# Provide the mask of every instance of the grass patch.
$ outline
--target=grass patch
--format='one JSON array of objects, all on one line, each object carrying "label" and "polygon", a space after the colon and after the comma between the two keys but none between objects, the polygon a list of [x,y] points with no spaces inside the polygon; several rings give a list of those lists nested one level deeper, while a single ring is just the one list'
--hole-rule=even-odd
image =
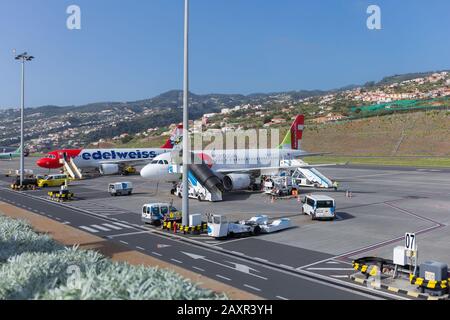
[{"label": "grass patch", "polygon": [[172,271],[163,269],[140,266],[132,266],[126,263],[116,263],[94,251],[79,250],[78,248],[67,248],[57,243],[48,236],[37,233],[25,222],[8,218],[0,215],[0,300],[34,300],[46,299],[55,300],[197,300],[226,299],[225,295],[215,293],[209,290],[203,289]]},{"label": "grass patch", "polygon": [[336,156],[321,156],[317,157],[308,157],[303,160],[310,164],[324,164],[328,163],[339,164],[367,165],[388,166],[422,167],[426,167],[445,168],[450,167],[450,158],[437,158],[432,157],[428,158],[424,157],[358,157]]}]

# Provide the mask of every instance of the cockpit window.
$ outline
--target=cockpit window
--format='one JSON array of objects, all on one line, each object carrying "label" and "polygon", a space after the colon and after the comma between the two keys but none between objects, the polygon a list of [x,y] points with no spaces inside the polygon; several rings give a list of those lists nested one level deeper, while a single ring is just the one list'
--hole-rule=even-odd
[{"label": "cockpit window", "polygon": [[158,162],[159,161],[155,160],[150,163],[152,164],[158,164]]},{"label": "cockpit window", "polygon": [[160,165],[164,165],[164,161],[161,160],[157,163]]},{"label": "cockpit window", "polygon": [[56,156],[52,154],[50,154],[46,156],[50,159],[56,159]]}]

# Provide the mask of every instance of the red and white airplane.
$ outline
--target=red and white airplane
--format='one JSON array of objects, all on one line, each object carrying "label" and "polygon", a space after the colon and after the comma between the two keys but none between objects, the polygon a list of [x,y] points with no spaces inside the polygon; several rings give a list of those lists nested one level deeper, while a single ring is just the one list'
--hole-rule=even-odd
[{"label": "red and white airplane", "polygon": [[[300,147],[303,134],[305,117],[302,115],[298,115],[295,120],[279,148],[273,149],[247,149],[225,150],[215,150],[193,151],[194,159],[200,159],[200,163],[207,164],[210,168],[214,175],[221,179],[226,191],[241,190],[248,188],[254,178],[263,175],[272,175],[282,169],[308,167],[308,165],[298,164],[291,165],[293,160],[308,156],[319,155],[303,151]],[[141,176],[146,179],[157,181],[171,182],[176,183],[182,175],[173,173],[172,159],[173,153],[169,152],[156,157],[153,161],[141,170]]]},{"label": "red and white airplane", "polygon": [[63,159],[67,160],[72,159],[73,163],[80,169],[98,169],[102,175],[112,175],[121,173],[125,166],[140,165],[144,165],[151,162],[156,157],[172,150],[175,145],[179,144],[182,137],[182,125],[178,125],[170,137],[162,147],[158,148],[119,149],[65,149],[53,151],[49,153],[44,157],[35,162],[39,167],[47,169],[59,169],[64,166]]}]

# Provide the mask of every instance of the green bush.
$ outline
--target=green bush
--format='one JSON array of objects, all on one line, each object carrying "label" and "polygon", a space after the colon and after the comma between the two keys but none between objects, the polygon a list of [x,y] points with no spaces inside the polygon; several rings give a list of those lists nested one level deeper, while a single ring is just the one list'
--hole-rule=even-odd
[{"label": "green bush", "polygon": [[36,233],[30,226],[23,221],[10,219],[0,215],[0,263],[4,262],[11,256],[27,252],[50,252],[64,249],[64,247],[54,242],[49,236]]},{"label": "green bush", "polygon": [[186,300],[213,299],[226,299],[225,295],[215,293],[209,290],[202,289],[174,272],[168,270],[138,266],[132,266],[126,263],[116,263],[93,251],[86,251],[75,248],[67,248],[55,242],[48,235],[41,235],[33,231],[31,227],[24,222],[0,216],[0,300],[15,299],[23,300],[38,299],[61,300]]}]

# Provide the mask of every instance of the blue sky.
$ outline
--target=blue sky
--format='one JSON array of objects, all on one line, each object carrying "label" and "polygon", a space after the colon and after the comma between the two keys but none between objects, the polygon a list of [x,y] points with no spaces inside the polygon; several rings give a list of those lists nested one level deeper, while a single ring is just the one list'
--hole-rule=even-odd
[{"label": "blue sky", "polygon": [[[446,0],[275,0],[191,0],[191,91],[198,93],[247,93],[308,89],[327,89],[374,80],[392,74],[443,69],[450,69],[450,1]],[[32,107],[49,104],[62,105],[75,105],[103,101],[128,101],[152,97],[165,91],[182,88],[183,0],[178,0],[0,0],[0,107],[16,107],[19,102],[20,70],[12,55],[13,48],[33,54],[37,57],[27,68],[27,106]],[[66,8],[72,4],[80,5],[82,14],[82,30],[71,31],[66,28]],[[382,30],[376,31],[368,30],[366,9],[371,4],[378,4],[382,11]]]}]

